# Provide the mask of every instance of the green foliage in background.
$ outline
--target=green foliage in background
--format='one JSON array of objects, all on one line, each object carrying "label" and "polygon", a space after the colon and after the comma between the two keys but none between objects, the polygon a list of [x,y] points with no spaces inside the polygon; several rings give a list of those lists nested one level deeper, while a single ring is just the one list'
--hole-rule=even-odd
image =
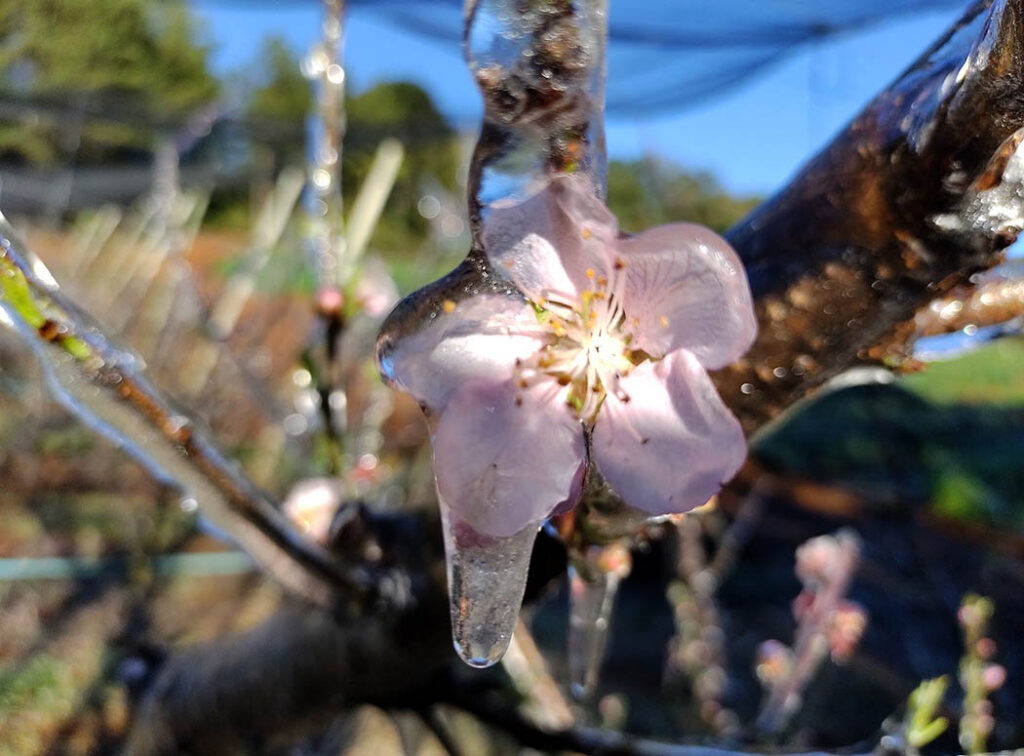
[{"label": "green foliage in background", "polygon": [[313,108],[313,99],[309,83],[301,73],[298,57],[281,37],[273,36],[264,39],[254,67],[258,71],[259,81],[255,90],[250,97],[247,110],[252,117],[279,121],[301,126]]},{"label": "green foliage in background", "polygon": [[305,124],[315,105],[310,84],[301,73],[298,56],[281,37],[273,36],[264,39],[259,53],[250,70],[255,71],[255,78],[245,84],[252,90],[245,109],[254,123],[264,124],[265,128],[254,134],[254,141],[271,157],[270,168],[274,174],[287,164],[303,164],[305,160]]},{"label": "green foliage in background", "polygon": [[906,384],[928,398],[941,402],[952,402],[956,401],[994,403],[1017,406],[1024,405],[1024,338],[1005,338],[979,348],[957,359],[931,362],[926,370],[905,377]]},{"label": "green foliage in background", "polygon": [[629,162],[613,161],[609,164],[608,182],[608,204],[616,214],[623,229],[632,232],[671,222],[685,221],[699,223],[720,232],[730,228],[749,212],[761,200],[756,197],[735,197],[722,188],[711,174],[704,172],[688,173],[678,166],[654,157]]},{"label": "green foliage in background", "polygon": [[348,125],[343,170],[343,188],[347,197],[352,198],[368,169],[378,145],[385,137],[397,138],[406,147],[406,156],[393,191],[385,209],[385,218],[375,231],[370,246],[387,250],[413,251],[422,245],[429,226],[417,209],[418,199],[434,185],[453,191],[458,182],[458,147],[455,132],[433,102],[428,93],[416,84],[405,82],[385,82],[347,100]]},{"label": "green foliage in background", "polygon": [[24,123],[0,122],[0,159],[46,163],[58,161],[67,148],[74,148],[80,161],[111,159],[126,150],[145,149],[154,141],[154,121],[179,117],[216,98],[219,84],[208,68],[209,48],[198,39],[196,28],[185,3],[150,0],[3,0],[0,4],[0,90],[19,95],[47,98],[56,105],[77,104],[102,112],[109,109],[109,121],[95,123],[91,117],[81,132],[81,145],[70,144],[73,132],[60,117],[49,116],[36,128],[25,128]]}]

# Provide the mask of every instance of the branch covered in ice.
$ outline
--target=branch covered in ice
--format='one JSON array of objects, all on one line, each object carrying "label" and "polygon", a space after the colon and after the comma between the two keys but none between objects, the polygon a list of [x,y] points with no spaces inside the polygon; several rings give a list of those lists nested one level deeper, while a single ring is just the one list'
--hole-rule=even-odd
[{"label": "branch covered in ice", "polygon": [[202,514],[222,529],[286,587],[321,605],[332,605],[340,587],[362,597],[373,587],[361,571],[344,568],[328,553],[300,536],[265,493],[251,482],[236,463],[223,456],[204,429],[145,379],[141,357],[112,345],[105,333],[59,291],[54,279],[17,238],[10,226],[0,215],[0,319],[13,328],[38,359],[56,396],[69,410],[144,465],[156,478],[176,486],[199,503]]},{"label": "branch covered in ice", "polygon": [[759,320],[759,336],[748,355],[714,376],[720,392],[750,433],[842,371],[866,364],[900,367],[908,362],[916,312],[980,270],[996,265],[1024,225],[1024,110],[1019,93],[1024,85],[1024,4],[1018,0],[982,0],[857,116],[846,130],[796,174],[787,186],[726,235],[747,268]]}]

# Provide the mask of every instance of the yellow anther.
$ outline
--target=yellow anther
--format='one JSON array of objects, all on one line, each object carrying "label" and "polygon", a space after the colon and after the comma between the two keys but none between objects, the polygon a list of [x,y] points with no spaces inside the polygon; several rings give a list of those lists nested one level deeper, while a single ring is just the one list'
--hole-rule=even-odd
[{"label": "yellow anther", "polygon": [[596,275],[596,271],[592,268],[588,268],[587,270],[586,268],[585,274],[588,279],[594,279]]},{"label": "yellow anther", "polygon": [[663,328],[669,328],[669,319],[665,315],[661,315],[658,320]]},{"label": "yellow anther", "polygon": [[583,239],[589,239],[593,236],[590,230],[586,228],[585,228],[583,229],[582,230],[582,234],[581,234]]},{"label": "yellow anther", "polygon": [[457,306],[456,302],[449,299],[445,299],[442,305],[444,312],[449,314],[455,311]]},{"label": "yellow anther", "polygon": [[598,277],[597,281],[598,285],[603,287],[608,285],[608,280],[606,276],[602,275]]}]

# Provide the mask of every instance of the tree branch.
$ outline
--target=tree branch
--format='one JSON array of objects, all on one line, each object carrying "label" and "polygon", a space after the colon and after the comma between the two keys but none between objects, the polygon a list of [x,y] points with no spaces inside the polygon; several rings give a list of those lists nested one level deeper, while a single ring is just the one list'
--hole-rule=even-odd
[{"label": "tree branch", "polygon": [[269,497],[247,478],[239,466],[222,455],[205,429],[144,379],[140,357],[113,346],[104,332],[47,280],[49,274],[20,241],[0,215],[0,312],[37,356],[58,399],[85,422],[141,462],[153,475],[195,497],[205,515],[231,535],[268,573],[296,593],[322,606],[330,606],[342,596],[367,600],[376,590],[368,572],[359,567],[345,567],[330,553],[298,534]]},{"label": "tree branch", "polygon": [[719,391],[750,433],[839,372],[860,364],[900,365],[912,336],[914,312],[979,269],[993,266],[1024,225],[1021,177],[1014,168],[1024,160],[1021,144],[1024,132],[1024,4],[1021,0],[983,0],[860,114],[827,148],[804,167],[790,184],[730,232],[729,237],[747,266],[760,324],[760,335],[746,358],[715,375]]}]

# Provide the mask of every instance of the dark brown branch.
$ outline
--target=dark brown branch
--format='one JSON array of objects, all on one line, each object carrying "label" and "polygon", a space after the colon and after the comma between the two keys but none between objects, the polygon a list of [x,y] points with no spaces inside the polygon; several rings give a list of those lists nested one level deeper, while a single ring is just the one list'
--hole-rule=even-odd
[{"label": "dark brown branch", "polygon": [[746,358],[715,376],[721,394],[751,432],[836,374],[860,364],[899,365],[912,334],[914,312],[976,271],[994,265],[1019,233],[1024,215],[1019,175],[1005,167],[1022,159],[1018,151],[1024,128],[1024,5],[1021,0],[984,0],[874,101],[784,189],[733,230],[729,236],[745,261],[756,301],[761,334]]},{"label": "dark brown branch", "polygon": [[243,744],[270,742],[281,735],[325,725],[342,710],[367,702],[387,707],[409,691],[424,689],[447,660],[438,650],[448,646],[447,607],[441,602],[401,617],[366,616],[342,627],[334,615],[304,606],[286,609],[249,633],[191,649],[172,658],[161,672],[140,710],[126,751],[134,756],[188,753],[205,754],[236,753]]}]

